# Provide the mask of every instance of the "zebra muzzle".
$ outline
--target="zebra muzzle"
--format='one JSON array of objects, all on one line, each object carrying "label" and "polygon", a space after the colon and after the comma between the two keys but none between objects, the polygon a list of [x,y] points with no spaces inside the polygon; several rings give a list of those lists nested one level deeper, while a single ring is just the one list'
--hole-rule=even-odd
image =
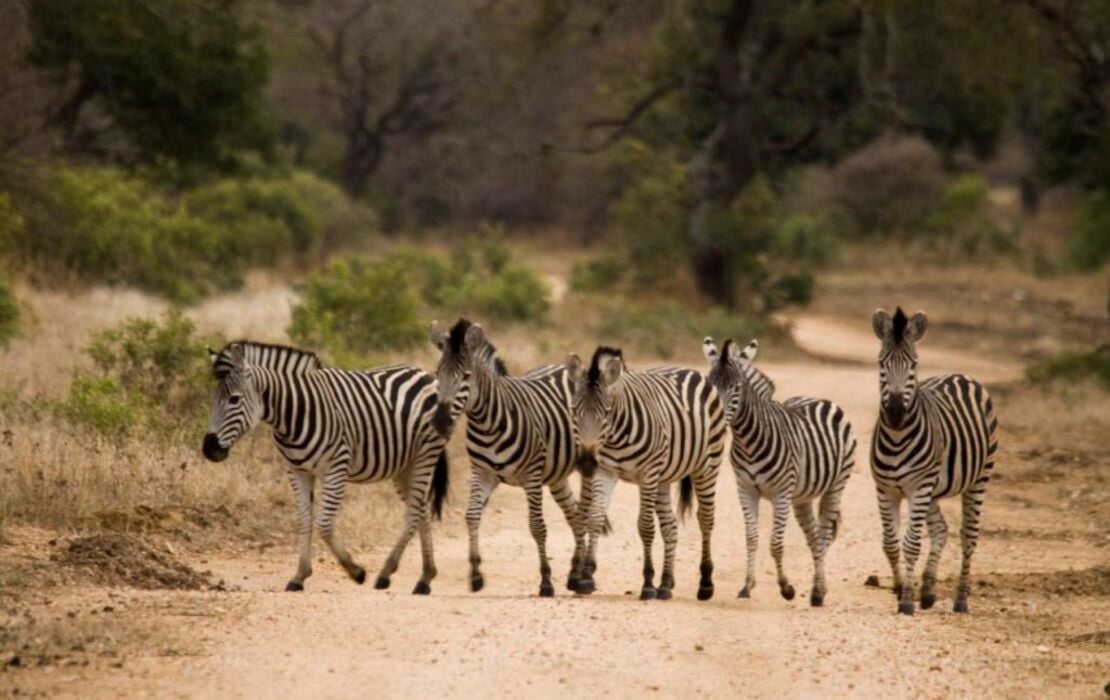
[{"label": "zebra muzzle", "polygon": [[229,450],[220,446],[217,435],[213,433],[207,433],[205,436],[202,451],[206,459],[213,462],[220,462],[226,459],[229,453]]},{"label": "zebra muzzle", "polygon": [[449,437],[453,427],[453,419],[451,413],[451,403],[438,403],[432,419],[432,427],[442,436]]}]

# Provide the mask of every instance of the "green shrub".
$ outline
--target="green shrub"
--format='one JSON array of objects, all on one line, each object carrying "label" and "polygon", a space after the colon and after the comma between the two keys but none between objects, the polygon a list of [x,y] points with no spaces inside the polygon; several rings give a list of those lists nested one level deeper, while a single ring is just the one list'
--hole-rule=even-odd
[{"label": "green shrub", "polygon": [[6,348],[18,329],[20,312],[18,303],[10,287],[4,279],[0,278],[0,347]]},{"label": "green shrub", "polygon": [[[472,305],[478,312],[496,319],[510,321],[538,321],[546,315],[550,306],[547,296],[547,287],[531,269],[522,266],[508,265],[487,281],[476,285],[472,290],[468,290]],[[468,305],[464,301],[462,306]]]},{"label": "green shrub", "polygon": [[837,249],[837,236],[835,232],[834,218],[829,214],[790,214],[783,217],[774,228],[769,250],[774,256],[810,265],[821,266],[832,262],[836,259]]},{"label": "green shrub", "polygon": [[688,262],[689,189],[686,168],[659,158],[651,158],[635,182],[626,188],[612,207],[610,216],[615,241],[627,257],[633,281],[642,285],[648,285],[670,276]]},{"label": "green shrub", "polygon": [[655,306],[643,306],[628,304],[612,305],[603,309],[601,319],[596,331],[599,338],[604,342],[622,346],[631,346],[643,352],[666,358],[673,357],[679,344],[687,344],[692,348],[707,335],[718,337],[755,338],[762,331],[762,324],[757,320],[715,309],[703,314],[692,313],[682,304],[670,303]]},{"label": "green shrub", "polygon": [[1110,390],[1110,343],[1091,350],[1061,352],[1027,368],[1026,376],[1029,381],[1039,384],[1047,384],[1057,380],[1066,381],[1071,383],[1097,381],[1106,389]]},{"label": "green shrub", "polygon": [[118,381],[110,377],[92,377],[79,373],[73,377],[68,398],[57,406],[58,413],[73,424],[91,429],[107,437],[121,438],[138,426],[145,412],[143,406],[125,391]]},{"label": "green shrub", "polygon": [[954,253],[963,258],[982,259],[1014,254],[1018,249],[1015,234],[1006,231],[992,219],[988,207],[989,184],[979,175],[963,175],[952,180],[945,188],[940,206],[927,218],[926,230],[940,245],[946,239],[954,244]]},{"label": "green shrub", "polygon": [[1110,259],[1110,192],[1098,191],[1088,195],[1083,203],[1075,229],[1069,242],[1069,258],[1075,268],[1081,270],[1094,270]]},{"label": "green shrub", "polygon": [[306,283],[302,301],[294,306],[289,335],[294,341],[312,347],[323,347],[336,352],[361,354],[375,350],[412,347],[424,340],[426,330],[421,318],[418,299],[412,290],[407,266],[398,258],[388,258],[375,262],[367,262],[351,259],[337,261],[323,271],[311,275]]},{"label": "green shrub", "polygon": [[575,292],[584,293],[603,292],[611,290],[621,282],[626,275],[628,267],[624,261],[614,255],[606,255],[583,262],[576,263],[571,270],[570,287]]}]

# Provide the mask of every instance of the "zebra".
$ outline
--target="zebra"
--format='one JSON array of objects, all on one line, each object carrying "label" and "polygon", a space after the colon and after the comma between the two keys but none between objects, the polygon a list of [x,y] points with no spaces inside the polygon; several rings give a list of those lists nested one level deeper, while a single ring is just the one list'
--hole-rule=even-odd
[{"label": "zebra", "polygon": [[[596,349],[587,370],[573,354],[566,363],[573,382],[573,413],[577,427],[580,453],[579,468],[592,478],[592,501],[588,522],[588,544],[584,558],[579,563],[579,594],[589,594],[595,590],[596,542],[603,529],[605,513],[618,479],[639,484],[640,504],[638,527],[644,550],[642,600],[671,598],[674,585],[673,569],[678,530],[671,504],[670,484],[680,482],[680,513],[689,510],[692,491],[696,493],[702,544],[698,600],[708,600],[713,596],[711,537],[714,521],[715,485],[723,455],[726,427],[718,395],[698,371],[664,366],[643,372],[626,371],[622,350],[603,346]],[[655,588],[652,549],[656,517],[664,540],[664,565],[659,587]]]},{"label": "zebra", "polygon": [[437,367],[439,423],[451,425],[451,416],[463,406],[468,417],[466,443],[472,467],[470,494],[466,517],[469,537],[470,587],[474,593],[484,588],[479,549],[479,531],[482,512],[494,489],[502,483],[524,488],[527,497],[530,529],[539,553],[541,581],[539,595],[546,598],[555,595],[546,553],[546,527],[542,511],[543,487],[547,486],[574,533],[575,547],[567,588],[573,591],[578,587],[574,573],[584,550],[585,526],[568,479],[576,463],[575,432],[570,416],[570,382],[564,365],[548,365],[535,368],[522,377],[511,377],[481,327],[461,317],[449,331],[436,322],[430,329],[430,340],[442,353]]},{"label": "zebra", "polygon": [[[880,308],[872,317],[873,332],[881,342],[879,358],[880,410],[872,439],[871,462],[883,530],[883,548],[892,569],[895,594],[899,596],[898,613],[914,614],[914,568],[921,549],[921,527],[927,523],[931,546],[922,581],[920,608],[929,609],[935,602],[935,586],[938,563],[947,538],[947,525],[939,506],[940,499],[960,495],[962,500],[962,565],[953,610],[958,613],[968,613],[970,563],[977,544],[981,509],[997,449],[997,420],[991,398],[982,384],[962,374],[935,376],[917,383],[917,347],[927,330],[927,316],[921,311],[908,318],[899,306],[892,317]],[[908,500],[908,523],[901,548],[905,568],[899,569],[898,533],[901,499]]]},{"label": "zebra", "polygon": [[310,576],[315,480],[322,480],[322,502],[315,520],[321,536],[350,577],[361,585],[367,576],[335,534],[335,520],[349,482],[362,483],[392,479],[398,494],[406,503],[403,531],[375,581],[375,588],[385,590],[413,533],[419,530],[424,566],[413,594],[430,594],[430,582],[436,575],[430,526],[432,511],[439,518],[448,488],[446,438],[431,425],[436,406],[435,377],[417,368],[399,365],[354,372],[324,367],[314,353],[284,346],[238,340],[216,352],[209,350],[216,379],[211,419],[203,444],[203,455],[213,463],[225,460],[234,444],[260,421],[272,426],[274,439],[287,464],[285,468],[297,501],[299,544],[299,558],[296,572],[286,586],[286,591],[303,591],[305,579]]},{"label": "zebra", "polygon": [[[745,584],[737,597],[748,598],[755,585],[755,562],[758,545],[758,511],[761,495],[772,501],[774,515],[771,545],[781,596],[790,601],[796,595],[784,572],[782,561],[784,532],[791,505],[814,559],[814,576],[809,603],[815,608],[823,605],[826,593],[825,556],[838,531],[842,493],[853,468],[856,443],[850,424],[841,408],[831,401],[796,396],[781,403],[772,399],[773,385],[752,382],[753,361],[758,351],[758,341],[753,340],[741,350],[728,338],[719,352],[712,338],[705,337],[702,350],[710,364],[709,380],[721,395],[732,434],[731,459],[745,520],[747,545],[747,568]],[[811,504],[820,499],[816,520]]]}]

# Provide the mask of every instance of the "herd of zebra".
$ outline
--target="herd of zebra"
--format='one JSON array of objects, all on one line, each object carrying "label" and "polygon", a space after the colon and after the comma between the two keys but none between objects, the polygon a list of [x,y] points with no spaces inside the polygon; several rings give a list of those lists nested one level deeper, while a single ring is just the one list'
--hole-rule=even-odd
[{"label": "herd of zebra", "polygon": [[[544,486],[549,489],[575,536],[567,589],[583,595],[594,592],[598,538],[608,530],[607,508],[618,480],[639,486],[638,530],[643,544],[643,600],[672,597],[678,529],[670,492],[677,482],[680,515],[696,501],[702,543],[698,600],[714,594],[711,548],[716,484],[727,436],[747,531],[747,572],[739,597],[749,597],[755,584],[758,504],[762,497],[773,503],[772,551],[781,595],[789,601],[795,594],[782,563],[784,530],[792,509],[815,561],[810,605],[822,606],[826,592],[825,556],[838,531],[841,497],[853,467],[856,442],[846,414],[831,400],[797,397],[777,402],[772,381],[754,365],[759,343],[703,342],[708,372],[667,365],[638,372],[627,367],[620,348],[598,347],[586,365],[574,354],[563,364],[540,366],[521,376],[511,376],[480,325],[461,319],[449,329],[433,324],[429,338],[441,354],[435,374],[402,364],[356,372],[324,367],[315,354],[288,347],[239,340],[210,355],[218,385],[202,453],[211,461],[222,461],[235,443],[261,420],[271,426],[298,503],[299,566],[285,589],[299,592],[310,575],[313,525],[350,577],[361,584],[367,575],[336,536],[334,523],[348,484],[391,480],[406,506],[402,531],[374,584],[387,589],[409,540],[419,532],[423,567],[413,593],[427,594],[436,572],[430,526],[449,488],[446,445],[459,416],[466,414],[466,445],[472,468],[467,511],[471,591],[484,587],[478,538],[482,512],[495,487],[503,483],[524,488],[539,561],[540,596],[554,596],[542,508]],[[997,422],[989,394],[977,381],[956,373],[917,381],[917,347],[928,326],[923,312],[908,318],[899,307],[893,316],[876,310],[871,323],[879,341],[880,410],[872,442],[871,461],[883,529],[882,546],[890,564],[900,613],[914,613],[914,572],[926,524],[931,544],[918,599],[923,610],[933,606],[936,572],[948,531],[938,501],[958,494],[962,499],[962,567],[953,610],[967,613],[970,563],[977,541],[981,505],[997,447]],[[664,545],[662,573],[657,580],[652,551],[657,521]],[[908,525],[899,544],[899,512],[902,499],[908,500]],[[577,471],[582,485],[577,499],[569,478]],[[319,505],[313,492],[321,480]]]}]

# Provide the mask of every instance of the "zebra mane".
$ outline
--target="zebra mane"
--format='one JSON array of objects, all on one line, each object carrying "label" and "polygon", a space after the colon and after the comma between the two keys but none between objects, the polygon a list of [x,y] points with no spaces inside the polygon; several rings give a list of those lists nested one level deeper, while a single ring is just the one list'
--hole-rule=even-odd
[{"label": "zebra mane", "polygon": [[[465,340],[468,329],[474,324],[466,318],[459,318],[449,331],[447,342],[450,352],[457,356],[462,354],[465,350]],[[488,360],[492,358],[492,366],[494,373],[498,376],[508,376],[509,372],[504,362],[496,353],[496,347],[486,339],[485,342],[486,350],[482,359]]]},{"label": "zebra mane", "polygon": [[908,325],[908,318],[905,314],[900,306],[897,308],[892,320],[892,336],[895,343],[901,343],[904,339],[906,329]]},{"label": "zebra mane", "polygon": [[316,353],[288,346],[244,340],[240,340],[228,344],[220,350],[213,365],[213,372],[217,379],[237,365],[230,355],[232,348],[239,347],[242,351],[244,361],[249,364],[283,371],[292,370],[306,371],[323,369],[323,365]]},{"label": "zebra mane", "polygon": [[589,384],[596,385],[599,381],[601,372],[600,361],[603,356],[610,356],[619,358],[623,360],[623,354],[621,349],[607,346],[598,346],[593,354],[587,374],[587,380]]},{"label": "zebra mane", "polygon": [[737,344],[730,338],[725,340],[720,352],[720,361],[744,376],[753,387],[758,395],[771,399],[775,390],[775,382],[750,361],[743,365],[734,362],[731,357],[731,347]]}]

